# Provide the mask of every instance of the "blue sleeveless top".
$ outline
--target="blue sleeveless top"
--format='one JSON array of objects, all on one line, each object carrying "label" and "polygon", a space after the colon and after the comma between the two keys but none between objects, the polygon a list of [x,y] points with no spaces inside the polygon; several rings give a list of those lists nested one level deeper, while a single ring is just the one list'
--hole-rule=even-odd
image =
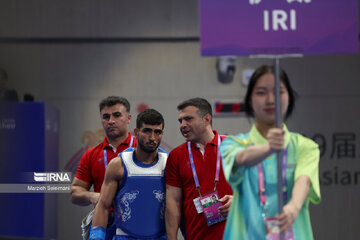
[{"label": "blue sleeveless top", "polygon": [[134,154],[135,148],[129,148],[119,154],[122,160],[124,167],[124,175],[115,198],[115,222],[117,229],[117,235],[120,231],[122,235],[129,235],[138,238],[150,238],[159,237],[165,234],[165,179],[164,172],[168,153],[158,147],[158,160],[153,164],[144,164],[137,160]]}]

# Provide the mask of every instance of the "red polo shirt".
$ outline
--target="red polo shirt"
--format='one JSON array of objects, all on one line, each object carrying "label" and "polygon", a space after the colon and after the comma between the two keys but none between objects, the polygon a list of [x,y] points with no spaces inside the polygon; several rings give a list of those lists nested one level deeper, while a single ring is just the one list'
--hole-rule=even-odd
[{"label": "red polo shirt", "polygon": [[136,147],[137,141],[135,137],[133,137],[133,141],[132,146],[130,146],[131,139],[131,135],[129,132],[127,139],[118,146],[116,152],[114,152],[112,147],[110,146],[105,137],[103,142],[92,148],[87,150],[81,159],[77,169],[76,177],[79,179],[94,185],[94,192],[100,192],[101,188],[104,178],[105,173],[104,156],[104,149],[106,149],[107,155],[107,159],[108,163],[114,158],[118,156],[118,154],[129,147],[135,147]]},{"label": "red polo shirt", "polygon": [[[183,189],[182,190],[183,206],[183,215],[185,222],[186,239],[196,240],[194,239],[204,240],[209,239],[213,240],[222,239],[225,226],[225,221],[208,227],[203,213],[198,214],[194,205],[193,199],[199,197],[195,184],[190,163],[189,155],[186,142],[171,151],[167,160],[166,171],[166,184]],[[204,157],[199,148],[195,144],[191,144],[195,167],[199,182],[202,195],[212,192],[214,188],[214,184],[216,168],[218,139],[218,133],[214,130],[215,138],[205,146]],[[232,195],[232,189],[225,179],[221,165],[219,176],[219,183],[217,186],[217,190],[220,198],[226,195]],[[221,137],[222,141],[225,137]]]}]

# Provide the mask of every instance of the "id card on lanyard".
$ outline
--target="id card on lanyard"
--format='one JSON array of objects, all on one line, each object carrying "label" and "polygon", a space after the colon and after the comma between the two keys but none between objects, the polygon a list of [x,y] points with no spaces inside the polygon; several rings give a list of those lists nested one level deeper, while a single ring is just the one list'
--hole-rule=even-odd
[{"label": "id card on lanyard", "polygon": [[222,203],[218,201],[219,198],[217,190],[208,194],[203,196],[199,198],[207,223],[208,227],[209,226],[222,221],[226,220],[226,218],[219,213],[218,208],[222,206]]},{"label": "id card on lanyard", "polygon": [[[218,213],[218,208],[223,204],[217,200],[219,199],[218,192],[216,191],[216,187],[219,181],[220,163],[221,159],[220,154],[220,144],[221,142],[220,135],[218,135],[217,156],[216,168],[214,184],[214,191],[204,196],[201,195],[200,186],[196,170],[193,156],[191,148],[191,143],[190,141],[187,143],[190,162],[191,167],[196,188],[199,193],[199,197],[193,200],[198,213],[204,212],[204,215],[208,226],[212,225],[218,222],[224,221],[226,218],[222,216]],[[216,198],[216,202],[211,199]]]},{"label": "id card on lanyard", "polygon": [[[105,148],[103,153],[104,157],[104,161],[105,171],[108,165],[107,155],[107,151]],[[130,142],[129,147],[132,147],[133,143],[133,138],[135,137],[131,136],[131,138]]]},{"label": "id card on lanyard", "polygon": [[[280,240],[280,230],[278,221],[276,218],[268,216],[267,208],[268,204],[267,203],[266,196],[265,181],[263,168],[260,162],[257,166],[258,173],[259,195],[260,199],[260,203],[263,209],[263,217],[265,222],[266,232],[266,240]],[[288,199],[287,194],[288,193],[287,188],[286,171],[288,151],[288,147],[283,151],[282,166],[282,179],[283,199],[286,203]],[[292,227],[285,235],[285,240],[295,240]]]}]

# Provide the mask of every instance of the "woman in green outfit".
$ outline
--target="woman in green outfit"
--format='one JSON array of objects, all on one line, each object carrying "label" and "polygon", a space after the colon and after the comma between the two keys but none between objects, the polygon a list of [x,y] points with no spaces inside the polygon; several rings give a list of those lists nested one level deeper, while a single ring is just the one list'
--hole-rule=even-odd
[{"label": "woman in green outfit", "polygon": [[[248,116],[254,117],[255,121],[250,132],[227,137],[221,144],[221,151],[225,176],[234,189],[234,196],[224,235],[224,239],[256,240],[277,239],[280,231],[285,233],[285,239],[306,240],[313,239],[308,208],[309,202],[317,203],[321,201],[318,172],[319,158],[319,152],[318,145],[311,140],[297,133],[289,132],[284,123],[281,129],[275,127],[275,80],[273,67],[265,65],[258,68],[251,77],[245,98],[246,112]],[[290,116],[294,108],[295,97],[286,72],[280,71],[280,96],[282,116],[286,119]],[[284,205],[281,215],[278,215],[277,178],[277,165],[276,152],[284,150],[282,161],[283,167],[282,177]]]}]

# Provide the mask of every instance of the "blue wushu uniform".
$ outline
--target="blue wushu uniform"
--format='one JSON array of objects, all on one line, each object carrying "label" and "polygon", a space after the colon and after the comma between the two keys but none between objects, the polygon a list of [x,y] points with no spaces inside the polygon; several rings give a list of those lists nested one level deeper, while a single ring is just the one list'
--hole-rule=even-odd
[{"label": "blue wushu uniform", "polygon": [[158,160],[152,164],[144,164],[137,160],[134,154],[135,148],[129,148],[119,154],[122,160],[124,167],[124,175],[115,198],[115,213],[116,235],[113,240],[144,239],[166,239],[165,230],[165,179],[164,172],[168,153],[160,148],[158,148]]}]

